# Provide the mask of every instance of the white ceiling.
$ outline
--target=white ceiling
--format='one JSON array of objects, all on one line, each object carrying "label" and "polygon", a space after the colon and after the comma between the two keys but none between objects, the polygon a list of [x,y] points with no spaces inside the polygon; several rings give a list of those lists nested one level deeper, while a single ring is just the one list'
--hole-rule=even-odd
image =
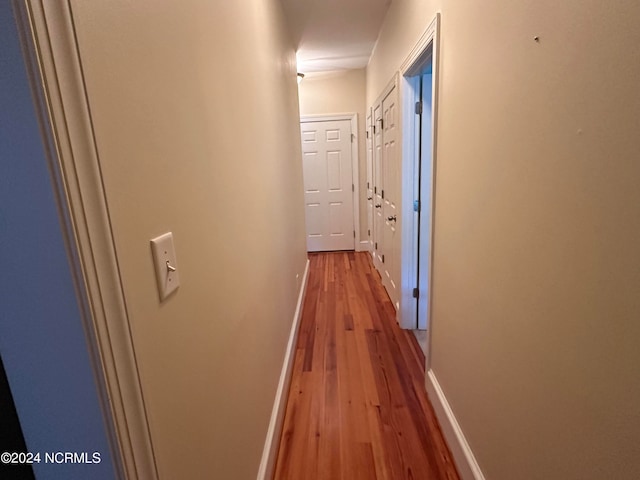
[{"label": "white ceiling", "polygon": [[281,0],[297,50],[298,71],[307,74],[359,68],[364,68],[367,64],[391,0]]}]

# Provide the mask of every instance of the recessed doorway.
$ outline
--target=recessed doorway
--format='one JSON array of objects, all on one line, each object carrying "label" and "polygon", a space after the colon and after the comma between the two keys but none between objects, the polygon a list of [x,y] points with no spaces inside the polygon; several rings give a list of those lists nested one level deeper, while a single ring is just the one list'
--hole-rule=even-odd
[{"label": "recessed doorway", "polygon": [[437,15],[412,50],[400,69],[403,117],[403,136],[402,140],[403,156],[402,188],[403,192],[403,222],[402,264],[403,298],[401,316],[401,327],[420,331],[416,337],[427,354],[431,289],[431,263],[433,247],[433,222],[435,175],[435,160],[437,77],[437,36],[439,17]]}]

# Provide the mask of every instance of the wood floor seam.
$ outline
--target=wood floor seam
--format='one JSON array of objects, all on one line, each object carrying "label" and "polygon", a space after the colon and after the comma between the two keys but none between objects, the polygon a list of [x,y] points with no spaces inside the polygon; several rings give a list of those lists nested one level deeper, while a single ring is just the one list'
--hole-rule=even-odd
[{"label": "wood floor seam", "polygon": [[332,252],[309,255],[310,269],[307,293],[305,298],[282,434],[274,476],[274,480],[419,480],[459,479],[450,451],[444,440],[425,390],[424,355],[412,333],[399,328],[395,319],[395,311],[367,252]]}]

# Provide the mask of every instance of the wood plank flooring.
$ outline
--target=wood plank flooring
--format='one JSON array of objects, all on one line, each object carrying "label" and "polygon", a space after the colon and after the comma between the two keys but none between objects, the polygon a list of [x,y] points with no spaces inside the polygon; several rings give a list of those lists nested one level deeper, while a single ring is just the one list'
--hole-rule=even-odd
[{"label": "wood plank flooring", "polygon": [[424,388],[424,356],[412,333],[400,329],[395,321],[395,311],[385,292],[367,253],[340,252],[334,253],[310,254],[310,273],[294,363],[293,373],[276,467],[274,480],[340,480],[458,479],[451,455],[444,441]]}]

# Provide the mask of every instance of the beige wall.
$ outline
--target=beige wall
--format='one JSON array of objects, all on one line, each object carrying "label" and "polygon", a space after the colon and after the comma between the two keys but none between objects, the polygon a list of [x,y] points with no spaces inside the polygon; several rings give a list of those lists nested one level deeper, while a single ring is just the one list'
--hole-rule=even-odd
[{"label": "beige wall", "polygon": [[366,135],[365,68],[340,72],[335,72],[321,76],[313,77],[307,76],[299,85],[300,115],[352,113],[358,113],[358,125],[359,187],[360,240],[365,242],[368,238],[367,233],[366,186]]},{"label": "beige wall", "polygon": [[369,104],[379,94],[437,11],[442,12],[433,284],[432,367],[488,480],[640,478],[640,410],[640,254],[640,135],[640,49],[640,3],[634,0],[604,3],[595,0],[552,2],[394,0],[367,72]]},{"label": "beige wall", "polygon": [[393,75],[397,72],[410,51],[426,28],[432,21],[436,11],[442,12],[441,2],[437,0],[394,0],[387,13],[378,40],[366,71],[366,80],[367,84],[366,95],[367,106],[372,106],[375,101],[392,79]]},{"label": "beige wall", "polygon": [[[231,2],[112,0],[108,2],[72,1],[72,5],[125,293],[161,479],[206,478],[252,479],[256,477],[305,263],[304,219],[294,52],[285,33],[280,4],[276,0]],[[168,230],[174,233],[181,284],[177,293],[160,306],[148,240]]]}]

